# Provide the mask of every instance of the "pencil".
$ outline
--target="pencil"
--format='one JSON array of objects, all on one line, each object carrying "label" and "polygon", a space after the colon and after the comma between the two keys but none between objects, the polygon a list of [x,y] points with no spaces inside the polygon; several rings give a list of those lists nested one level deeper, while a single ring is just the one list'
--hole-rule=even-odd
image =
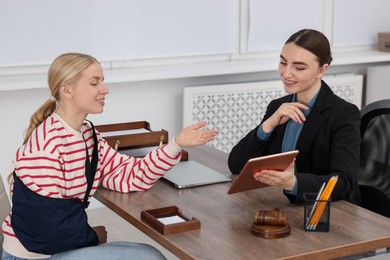
[{"label": "pencil", "polygon": [[325,199],[331,191],[332,188],[331,188],[334,182],[334,178],[332,177],[328,182],[327,186],[326,186],[324,191],[321,195],[320,198],[320,202],[319,200],[318,205],[315,210],[312,219],[311,224],[309,228],[311,230],[315,230],[319,221],[320,220],[324,209],[326,205],[326,202],[324,202]]},{"label": "pencil", "polygon": [[313,215],[315,209],[317,205],[318,200],[319,200],[322,193],[324,189],[326,183],[324,182],[321,187],[319,191],[315,200],[315,202],[311,210],[309,215],[306,220],[306,229],[308,229],[310,225],[309,226],[309,221],[310,221]]},{"label": "pencil", "polygon": [[328,193],[331,192],[331,188],[332,184],[334,181],[334,176],[332,176],[326,185],[325,189],[320,193],[320,197],[318,203],[316,203],[316,207],[314,210],[314,212],[310,220],[309,226],[308,228],[309,230],[313,230],[318,222],[320,218],[318,218],[322,215],[319,215],[320,209],[325,202],[323,202],[323,201]]},{"label": "pencil", "polygon": [[311,230],[315,230],[317,226],[322,215],[326,205],[326,201],[329,200],[329,199],[338,179],[338,176],[332,176],[328,182],[323,192],[320,197],[320,200],[317,207],[316,208],[312,218],[311,226],[309,227]]}]

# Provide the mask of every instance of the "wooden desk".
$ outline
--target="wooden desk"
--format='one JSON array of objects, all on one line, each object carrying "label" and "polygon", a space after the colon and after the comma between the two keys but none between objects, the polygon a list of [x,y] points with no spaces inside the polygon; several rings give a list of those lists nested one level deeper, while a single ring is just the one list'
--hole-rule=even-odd
[{"label": "wooden desk", "polygon": [[[247,192],[229,195],[227,193],[230,183],[218,184],[180,190],[160,179],[149,191],[124,194],[101,188],[96,192],[95,197],[101,202],[176,255],[181,259],[332,259],[362,253],[383,248],[390,247],[390,219],[384,217],[344,201],[332,202],[331,207],[330,232],[308,232],[303,229],[303,205],[291,205],[279,189],[268,187]],[[168,235],[161,235],[141,220],[141,211],[174,205],[179,207],[186,216],[195,217],[201,221],[201,229]],[[272,210],[276,206],[287,213],[287,220],[291,227],[291,235],[284,238],[274,239],[264,239],[251,234],[250,227],[254,219],[256,209]],[[227,164],[227,154],[206,146],[188,149],[190,159],[201,162],[209,167],[229,175]]]}]

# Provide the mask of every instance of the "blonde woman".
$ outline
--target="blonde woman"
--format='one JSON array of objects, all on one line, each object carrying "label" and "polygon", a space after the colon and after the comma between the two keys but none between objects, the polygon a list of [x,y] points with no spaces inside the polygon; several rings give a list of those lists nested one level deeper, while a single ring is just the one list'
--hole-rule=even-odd
[{"label": "blonde woman", "polygon": [[32,116],[23,144],[16,152],[11,186],[13,206],[11,212],[2,225],[4,236],[3,247],[4,251],[2,259],[158,259],[165,259],[157,249],[148,245],[128,242],[117,242],[107,243],[107,232],[103,226],[93,227],[88,226],[85,208],[99,185],[120,192],[142,191],[148,189],[172,167],[180,161],[182,147],[201,145],[213,139],[217,132],[213,130],[202,130],[206,123],[202,122],[185,128],[168,143],[151,152],[142,159],[130,157],[119,153],[112,149],[86,118],[90,114],[98,114],[103,112],[106,96],[109,92],[104,83],[104,74],[101,66],[95,58],[85,54],[75,53],[66,53],[56,58],[49,69],[48,80],[51,96]]}]

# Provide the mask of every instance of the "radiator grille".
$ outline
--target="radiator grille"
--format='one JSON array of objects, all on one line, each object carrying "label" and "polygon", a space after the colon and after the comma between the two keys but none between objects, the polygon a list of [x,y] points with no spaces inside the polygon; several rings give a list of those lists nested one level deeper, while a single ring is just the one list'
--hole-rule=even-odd
[{"label": "radiator grille", "polygon": [[[183,127],[202,120],[207,120],[209,129],[216,129],[220,132],[215,139],[209,145],[225,152],[229,152],[236,143],[260,122],[270,101],[281,96],[285,95],[284,89],[280,80],[268,81],[219,85],[197,86],[185,87],[184,94]],[[363,75],[337,75],[324,77],[324,79],[336,94],[348,101],[355,104],[360,108],[361,104],[363,83]]]}]

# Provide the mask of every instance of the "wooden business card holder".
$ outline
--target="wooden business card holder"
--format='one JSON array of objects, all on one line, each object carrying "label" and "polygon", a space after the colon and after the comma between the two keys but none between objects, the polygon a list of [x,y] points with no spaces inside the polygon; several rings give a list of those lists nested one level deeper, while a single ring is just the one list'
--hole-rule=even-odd
[{"label": "wooden business card holder", "polygon": [[[143,121],[134,121],[136,122],[117,123],[113,124],[97,125],[95,127],[101,134],[108,144],[116,150],[119,151],[142,148],[147,147],[160,146],[168,142],[168,132],[162,128],[160,131],[152,131],[149,122]],[[181,161],[188,161],[188,152],[183,150],[182,153]]]},{"label": "wooden business card holder", "polygon": [[274,208],[276,209],[270,211],[268,210],[256,210],[255,220],[251,227],[251,231],[254,235],[269,239],[281,238],[290,235],[291,229],[287,222],[286,213],[282,211],[278,208]]},{"label": "wooden business card holder", "polygon": [[[190,219],[181,212],[180,209],[175,206],[171,206],[167,207],[148,210],[141,211],[141,219],[152,227],[160,233],[165,235],[187,231],[193,230],[200,229],[201,225],[200,221],[195,218]],[[160,221],[159,218],[173,217],[174,216],[178,216],[185,221],[179,223],[165,224]]]}]

